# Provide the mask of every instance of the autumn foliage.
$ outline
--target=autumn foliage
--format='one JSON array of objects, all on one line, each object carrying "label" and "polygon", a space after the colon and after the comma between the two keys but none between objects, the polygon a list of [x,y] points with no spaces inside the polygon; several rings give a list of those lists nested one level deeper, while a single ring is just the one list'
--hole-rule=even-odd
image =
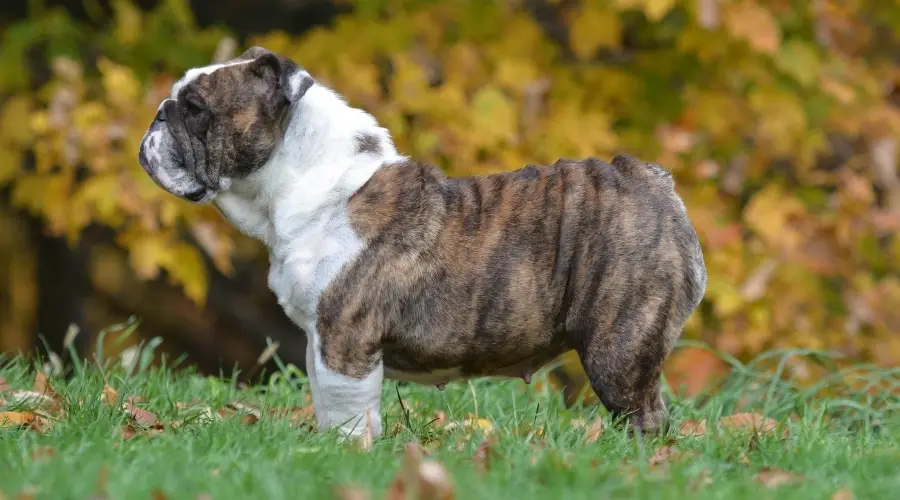
[{"label": "autumn foliage", "polygon": [[[900,127],[900,4],[875,0],[693,0],[478,1],[360,0],[333,24],[296,37],[279,31],[233,44],[222,29],[197,29],[185,0],[166,0],[152,12],[142,12],[127,0],[116,0],[113,21],[103,30],[78,25],[60,11],[44,11],[7,29],[0,48],[0,184],[10,186],[12,205],[39,216],[50,230],[76,242],[85,226],[98,223],[116,230],[118,244],[128,250],[132,271],[145,280],[164,272],[200,304],[209,292],[201,251],[227,274],[236,258],[264,258],[228,227],[211,209],[194,207],[158,189],[136,163],[138,144],[161,99],[185,68],[234,55],[246,45],[258,44],[292,58],[355,104],[372,112],[393,133],[400,151],[443,167],[451,175],[486,174],[565,157],[597,156],[606,159],[625,151],[671,169],[703,244],[710,278],[705,302],[687,325],[685,337],[703,340],[725,353],[744,358],[770,348],[792,346],[833,350],[886,365],[900,365],[900,237],[900,178],[898,174]],[[44,82],[31,74],[23,49],[39,45],[51,71]],[[788,367],[796,377],[812,376],[811,367],[798,360]],[[15,291],[17,272],[8,268],[0,273]]]}]

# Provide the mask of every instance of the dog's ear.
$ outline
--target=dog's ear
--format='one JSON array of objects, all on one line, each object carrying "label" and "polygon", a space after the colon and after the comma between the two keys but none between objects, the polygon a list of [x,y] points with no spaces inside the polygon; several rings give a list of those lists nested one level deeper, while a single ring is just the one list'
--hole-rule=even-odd
[{"label": "dog's ear", "polygon": [[242,60],[251,59],[250,69],[259,80],[260,84],[257,88],[262,92],[281,93],[288,102],[293,103],[300,100],[314,83],[312,77],[289,58],[280,56],[264,48],[255,46],[250,48],[237,59]]}]

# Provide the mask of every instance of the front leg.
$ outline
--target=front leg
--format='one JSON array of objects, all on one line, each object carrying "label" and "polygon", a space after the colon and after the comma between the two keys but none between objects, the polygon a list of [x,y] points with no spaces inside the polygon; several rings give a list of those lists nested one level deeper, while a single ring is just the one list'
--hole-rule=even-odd
[{"label": "front leg", "polygon": [[[339,366],[328,367],[323,358],[321,344],[317,328],[307,324],[307,367],[317,424],[321,431],[337,427],[341,431],[342,437],[356,438],[369,436],[374,439],[382,434],[382,428],[380,409],[383,375],[383,365],[380,359],[365,373],[344,374]],[[366,360],[357,360],[361,363]]]}]

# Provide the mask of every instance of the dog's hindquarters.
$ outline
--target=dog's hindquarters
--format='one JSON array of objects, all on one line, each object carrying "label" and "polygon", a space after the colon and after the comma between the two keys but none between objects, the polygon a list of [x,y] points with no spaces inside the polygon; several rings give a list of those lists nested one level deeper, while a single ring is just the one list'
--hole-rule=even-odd
[{"label": "dog's hindquarters", "polygon": [[582,248],[582,252],[596,252],[595,256],[578,259],[575,264],[584,263],[588,266],[572,269],[572,295],[577,294],[584,298],[573,303],[567,317],[566,328],[598,398],[611,413],[626,416],[635,428],[648,432],[656,431],[664,424],[666,411],[660,393],[662,364],[673,348],[688,317],[699,304],[706,287],[706,273],[699,242],[681,201],[675,193],[671,176],[660,167],[641,164],[629,157],[620,156],[612,161],[612,169],[604,165],[604,182],[599,183],[597,205],[602,216],[585,219],[580,225],[583,231],[592,229],[606,233],[609,238],[585,239],[599,244]]}]

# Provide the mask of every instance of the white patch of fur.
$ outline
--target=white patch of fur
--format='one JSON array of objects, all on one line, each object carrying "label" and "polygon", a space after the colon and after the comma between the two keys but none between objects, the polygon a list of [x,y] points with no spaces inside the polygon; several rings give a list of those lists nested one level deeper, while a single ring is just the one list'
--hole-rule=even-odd
[{"label": "white patch of fur", "polygon": [[[380,400],[383,369],[381,363],[362,380],[350,378],[325,366],[318,348],[317,320],[316,309],[321,295],[347,262],[352,261],[363,248],[363,243],[350,225],[347,210],[349,198],[385,163],[406,159],[397,154],[389,134],[370,114],[346,104],[342,98],[328,88],[315,83],[300,100],[292,105],[287,117],[285,136],[264,166],[246,178],[233,180],[230,189],[219,192],[215,202],[224,215],[241,231],[264,242],[270,253],[269,285],[289,317],[309,334],[310,342],[307,353],[308,370],[315,409],[320,426],[339,427],[346,433],[362,436],[366,431],[365,415],[368,410],[374,437],[380,433]],[[356,155],[357,138],[361,133],[377,136],[383,147],[382,155]],[[298,72],[291,85],[301,85],[304,72]],[[357,417],[363,422],[344,422]]]},{"label": "white patch of fur", "polygon": [[323,430],[338,428],[343,437],[356,437],[369,435],[376,437],[382,434],[382,422],[380,408],[383,378],[383,365],[380,359],[373,371],[361,380],[352,378],[330,369],[325,364],[322,358],[319,338],[315,325],[307,325],[304,329],[307,333],[308,338],[306,359],[308,376],[312,390],[313,400],[318,428]]},{"label": "white patch of fur", "polygon": [[176,99],[179,92],[182,88],[198,78],[200,75],[210,74],[219,69],[232,66],[247,64],[254,61],[253,59],[234,61],[224,63],[211,65],[203,67],[189,69],[182,78],[174,84],[171,90],[171,98]]}]

